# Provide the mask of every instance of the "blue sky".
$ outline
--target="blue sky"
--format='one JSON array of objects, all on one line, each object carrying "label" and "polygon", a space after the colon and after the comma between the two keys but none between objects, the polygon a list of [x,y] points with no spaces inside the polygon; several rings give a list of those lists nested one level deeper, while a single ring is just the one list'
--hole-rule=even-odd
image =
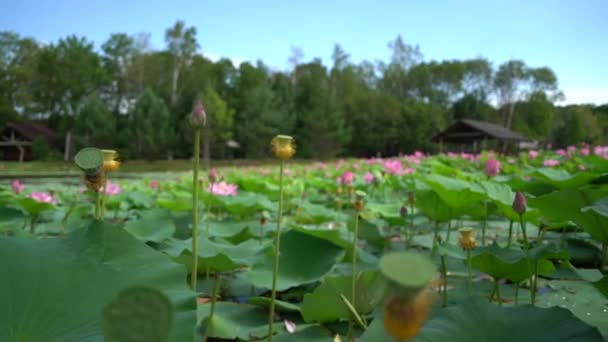
[{"label": "blue sky", "polygon": [[495,65],[512,58],[522,59],[530,66],[549,66],[556,72],[568,102],[608,103],[608,0],[561,1],[557,0],[497,0],[430,0],[426,1],[386,0],[334,0],[316,1],[245,0],[163,1],[115,0],[94,1],[84,0],[0,0],[0,30],[12,30],[48,43],[70,34],[78,34],[94,41],[97,48],[114,32],[136,33],[149,31],[153,48],[164,49],[164,30],[179,19],[196,27],[202,54],[211,58],[228,57],[236,61],[261,59],[274,68],[285,69],[292,45],[299,47],[305,52],[305,61],[319,56],[328,65],[334,43],[340,43],[352,57],[352,61],[388,59],[387,42],[401,34],[407,43],[419,45],[426,60],[461,59],[481,56],[489,58]]}]

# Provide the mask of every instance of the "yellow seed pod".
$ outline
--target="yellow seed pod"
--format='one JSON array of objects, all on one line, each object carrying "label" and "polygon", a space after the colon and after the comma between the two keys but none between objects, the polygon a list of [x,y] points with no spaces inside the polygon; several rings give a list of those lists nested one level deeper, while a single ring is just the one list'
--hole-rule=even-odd
[{"label": "yellow seed pod", "polygon": [[462,248],[466,250],[471,250],[475,248],[476,248],[476,246],[475,231],[471,228],[462,228],[458,230],[460,231],[459,246]]},{"label": "yellow seed pod", "polygon": [[406,341],[415,337],[419,332],[421,328],[427,319],[435,298],[432,290],[425,288],[413,297],[393,296],[385,307],[384,314],[384,324],[386,332],[398,341]]},{"label": "yellow seed pod", "polygon": [[292,158],[296,151],[295,147],[293,143],[293,139],[291,136],[283,135],[277,135],[272,139],[271,144],[272,150],[274,154],[277,158],[285,160]]},{"label": "yellow seed pod", "polygon": [[112,172],[118,170],[120,166],[120,162],[116,160],[118,156],[118,153],[114,150],[101,150],[103,154],[103,158],[104,160],[103,164],[103,168],[105,172]]}]

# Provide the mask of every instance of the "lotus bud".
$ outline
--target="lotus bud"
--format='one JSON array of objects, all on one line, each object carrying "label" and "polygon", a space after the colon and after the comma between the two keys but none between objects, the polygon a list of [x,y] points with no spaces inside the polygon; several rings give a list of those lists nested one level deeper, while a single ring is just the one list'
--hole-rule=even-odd
[{"label": "lotus bud", "polygon": [[291,136],[283,135],[277,135],[272,139],[271,144],[272,150],[274,154],[277,158],[285,160],[292,158],[296,151],[293,143],[293,139]]},{"label": "lotus bud", "polygon": [[268,213],[265,211],[263,211],[260,216],[260,224],[263,225],[267,223],[268,217]]},{"label": "lotus bud", "polygon": [[488,159],[485,165],[484,172],[488,177],[492,177],[497,176],[500,172],[501,166],[499,161],[495,159]]},{"label": "lotus bud", "polygon": [[203,105],[201,101],[197,100],[192,111],[191,122],[194,127],[199,128],[205,125],[207,116]]},{"label": "lotus bud", "polygon": [[212,183],[216,183],[218,180],[218,173],[216,169],[214,168],[209,171],[209,182]]},{"label": "lotus bud", "polygon": [[400,209],[400,214],[402,218],[407,218],[408,214],[408,209],[406,205],[402,205]]},{"label": "lotus bud", "polygon": [[517,214],[522,215],[526,212],[527,206],[527,202],[525,197],[523,193],[518,191],[519,192],[516,192],[512,207],[513,207],[513,209]]},{"label": "lotus bud", "polygon": [[462,228],[458,230],[460,231],[459,245],[462,249],[467,250],[471,250],[475,248],[476,248],[476,246],[475,231],[471,228]]}]

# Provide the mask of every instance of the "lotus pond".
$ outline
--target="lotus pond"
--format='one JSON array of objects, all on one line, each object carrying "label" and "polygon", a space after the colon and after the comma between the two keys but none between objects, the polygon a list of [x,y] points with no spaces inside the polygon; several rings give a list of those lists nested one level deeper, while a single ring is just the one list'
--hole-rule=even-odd
[{"label": "lotus pond", "polygon": [[448,154],[429,156],[420,153],[387,159],[342,160],[329,163],[294,164],[287,160],[279,166],[234,167],[198,173],[194,183],[192,173],[141,174],[126,178],[119,171],[107,174],[107,183],[96,192],[77,178],[65,183],[49,180],[13,180],[0,184],[0,341],[266,341],[314,341],[604,341],[608,336],[608,147],[573,147],[567,150],[530,151],[515,157],[486,152],[480,155]]}]

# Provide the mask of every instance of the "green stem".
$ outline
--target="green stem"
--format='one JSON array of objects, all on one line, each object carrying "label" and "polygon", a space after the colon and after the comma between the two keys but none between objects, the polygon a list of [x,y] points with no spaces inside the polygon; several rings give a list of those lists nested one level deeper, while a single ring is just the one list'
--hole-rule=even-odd
[{"label": "green stem", "polygon": [[101,198],[100,191],[102,190],[98,190],[97,192],[96,190],[95,201],[95,218],[96,220],[100,220],[100,196]]},{"label": "green stem", "polygon": [[468,273],[467,278],[467,289],[469,297],[473,296],[472,295],[472,262],[471,249],[467,249],[466,251],[467,263],[467,269]]},{"label": "green stem", "polygon": [[437,221],[435,221],[434,237],[433,240],[432,252],[431,254],[433,258],[436,254],[438,242],[439,232],[439,222]]},{"label": "green stem", "polygon": [[414,205],[412,204],[410,204],[410,228],[409,235],[406,247],[407,247],[408,250],[411,245],[411,243],[415,234],[414,227]]},{"label": "green stem", "polygon": [[[209,199],[209,201],[207,205],[207,212],[205,220],[205,238],[209,238],[209,230],[211,210],[211,199]],[[213,189],[213,183],[211,183],[211,189],[210,193],[212,193]]]},{"label": "green stem", "polygon": [[[356,302],[356,292],[357,270],[356,272],[357,256],[358,233],[359,227],[359,212],[355,210],[355,216],[354,233],[352,245],[352,267],[351,290],[351,296],[350,300],[352,305],[354,306]],[[348,338],[349,341],[353,339],[354,320],[352,317],[349,321]]]},{"label": "green stem", "polygon": [[488,213],[487,208],[487,201],[484,201],[484,219],[482,227],[482,246],[485,246],[486,244],[486,237],[487,221],[487,217]]},{"label": "green stem", "polygon": [[447,307],[447,268],[446,264],[445,257],[444,255],[441,255],[441,268],[443,283],[443,289],[442,294],[443,304],[442,302],[443,307]]},{"label": "green stem", "polygon": [[284,161],[285,160],[281,159],[279,173],[279,181],[280,193],[278,209],[275,241],[274,252],[275,253],[274,258],[273,279],[272,284],[271,298],[269,314],[269,322],[268,341],[272,342],[274,324],[275,306],[276,294],[277,280],[279,269],[280,244],[281,228],[281,223],[283,207],[283,196],[284,192],[283,185],[283,177]]},{"label": "green stem", "polygon": [[192,208],[192,215],[193,219],[192,224],[192,261],[191,284],[193,291],[197,292],[198,261],[198,230],[199,218],[198,216],[199,212],[198,208],[199,200],[198,202],[199,192],[199,180],[198,182],[199,175],[200,153],[200,143],[201,129],[196,127],[194,134],[194,150],[193,173]]},{"label": "green stem", "polygon": [[[527,273],[530,274],[531,265],[531,261],[529,253],[529,242],[527,236],[526,228],[525,223],[523,219],[523,215],[519,215],[521,230],[522,228],[522,233],[524,242],[524,246],[527,263]],[[531,300],[532,304],[534,304],[535,298],[535,291],[533,283],[536,279],[532,279],[531,284]]]},{"label": "green stem", "polygon": [[500,292],[500,285],[497,278],[496,280],[495,278],[494,282],[496,291],[496,295],[499,305],[502,306],[502,300]]},{"label": "green stem", "polygon": [[37,214],[34,215],[33,214],[30,223],[30,233],[34,234],[35,232],[35,227],[39,217],[39,215]]},{"label": "green stem", "polygon": [[514,304],[517,305],[518,303],[518,298],[519,286],[519,282],[516,282],[515,285],[515,293]]},{"label": "green stem", "polygon": [[445,241],[448,242],[449,242],[450,237],[451,225],[451,220],[448,220],[447,227],[447,232]]},{"label": "green stem", "polygon": [[535,261],[533,267],[533,271],[534,273],[532,281],[531,296],[531,302],[533,306],[535,304],[537,289],[538,268],[538,261]]},{"label": "green stem", "polygon": [[604,242],[603,244],[602,242],[602,251],[600,256],[599,267],[600,272],[603,272],[604,267],[605,263],[605,260],[608,254],[608,244]]},{"label": "green stem", "polygon": [[218,272],[215,272],[214,277],[214,282],[211,301],[211,307],[210,312],[204,334],[202,340],[204,342],[206,341],[212,330],[214,313],[219,290],[220,276]]},{"label": "green stem", "polygon": [[510,220],[509,227],[508,239],[507,243],[507,247],[510,247],[512,242],[512,234],[513,224],[513,220]]},{"label": "green stem", "polygon": [[103,173],[102,176],[103,188],[103,192],[101,192],[100,205],[100,219],[104,218],[105,216],[105,202],[107,190],[107,181],[108,181],[107,177],[105,173]]}]

